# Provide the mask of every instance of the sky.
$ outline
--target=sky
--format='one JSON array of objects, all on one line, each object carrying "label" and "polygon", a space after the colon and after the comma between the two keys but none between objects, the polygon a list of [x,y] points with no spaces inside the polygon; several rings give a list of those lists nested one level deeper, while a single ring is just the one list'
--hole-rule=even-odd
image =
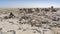
[{"label": "sky", "polygon": [[42,7],[48,7],[52,6],[56,7],[60,7],[60,0],[0,0],[0,8],[42,8],[40,7],[44,8]]}]

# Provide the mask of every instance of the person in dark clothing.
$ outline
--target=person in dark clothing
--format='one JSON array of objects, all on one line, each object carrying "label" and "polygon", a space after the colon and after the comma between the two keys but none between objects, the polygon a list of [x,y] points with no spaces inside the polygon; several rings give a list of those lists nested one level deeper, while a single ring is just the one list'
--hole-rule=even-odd
[{"label": "person in dark clothing", "polygon": [[8,15],[10,16],[6,16],[3,18],[7,19],[15,17],[13,13],[12,12]]},{"label": "person in dark clothing", "polygon": [[15,17],[13,13],[11,12],[9,16],[9,18]]}]

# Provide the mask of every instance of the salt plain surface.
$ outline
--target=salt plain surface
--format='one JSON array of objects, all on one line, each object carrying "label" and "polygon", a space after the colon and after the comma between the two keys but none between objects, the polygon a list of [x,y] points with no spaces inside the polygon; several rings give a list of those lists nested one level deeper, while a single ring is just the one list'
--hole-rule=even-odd
[{"label": "salt plain surface", "polygon": [[22,9],[0,9],[0,34],[60,34],[60,9],[58,8],[22,8],[24,9],[20,8]]}]

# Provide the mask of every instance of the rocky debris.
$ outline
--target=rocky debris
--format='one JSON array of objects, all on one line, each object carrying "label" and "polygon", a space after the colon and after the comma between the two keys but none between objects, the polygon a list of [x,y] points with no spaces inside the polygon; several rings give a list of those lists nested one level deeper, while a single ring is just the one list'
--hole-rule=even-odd
[{"label": "rocky debris", "polygon": [[36,33],[36,31],[32,32],[35,33]]},{"label": "rocky debris", "polygon": [[8,19],[7,15],[6,17],[5,15],[4,19]]},{"label": "rocky debris", "polygon": [[32,19],[31,22],[31,26],[41,27],[41,25],[40,21],[36,19]]},{"label": "rocky debris", "polygon": [[40,13],[39,12],[41,11],[37,8],[36,7],[36,12]]},{"label": "rocky debris", "polygon": [[3,34],[4,32],[3,33],[2,28],[0,28],[0,34]]},{"label": "rocky debris", "polygon": [[23,31],[26,31],[26,29],[23,29]]},{"label": "rocky debris", "polygon": [[8,21],[9,23],[14,24],[14,22],[10,21]]},{"label": "rocky debris", "polygon": [[[56,17],[54,12],[50,12],[49,13],[50,9],[52,10],[52,9],[55,10],[53,7],[50,8],[47,8],[41,9],[45,11],[40,11],[38,8],[34,10],[36,11],[33,12],[38,11],[39,13],[40,14],[31,12],[32,10],[33,9],[28,9],[29,13],[28,11],[29,14],[30,12],[33,13],[31,16],[22,16],[19,21],[21,22],[19,23],[28,23],[25,21],[29,21],[27,22],[29,23],[33,26],[39,27],[43,26],[41,24],[50,24],[50,22],[51,21],[59,21],[59,17]],[[25,11],[27,10],[25,9],[24,9]],[[24,15],[26,15],[25,13]],[[46,11],[47,11],[47,12],[46,13]],[[40,15],[40,16],[39,17],[39,15]],[[47,17],[44,17],[45,16]],[[55,16],[55,17],[54,18],[54,16]],[[40,17],[41,17],[41,18],[40,19]],[[37,18],[37,19],[36,20],[36,18]],[[50,25],[48,25],[48,26],[49,26]],[[49,20],[50,20],[50,21],[49,21]]]},{"label": "rocky debris", "polygon": [[59,21],[60,20],[60,16],[58,15],[56,14],[58,13],[48,13],[47,15],[51,20],[55,21]]},{"label": "rocky debris", "polygon": [[31,30],[35,30],[40,33],[42,31],[36,30],[38,29],[33,29]]},{"label": "rocky debris", "polygon": [[32,13],[35,12],[31,10],[33,9],[28,9],[28,12],[26,13]]},{"label": "rocky debris", "polygon": [[[16,30],[18,29],[20,33],[22,31],[22,32],[27,32],[27,30],[32,32],[33,31],[33,33],[37,33],[38,32],[39,34],[41,34],[41,31],[40,31],[41,29],[38,28],[42,28],[42,29],[48,29],[51,30],[51,28],[55,27],[55,28],[60,28],[60,12],[56,10],[56,8],[53,8],[53,6],[51,8],[24,8],[24,9],[19,9],[19,11],[17,12],[12,13],[13,11],[10,12],[7,16],[4,16],[4,18],[1,17],[1,19],[4,19],[4,22],[0,20],[4,26],[12,25],[13,24],[13,25],[16,25],[17,24],[17,27],[19,27],[19,28],[17,28]],[[7,31],[8,34],[10,32],[10,33],[12,32],[13,34],[17,33],[14,30]],[[17,13],[18,16],[16,17],[16,15],[14,13]],[[43,30],[44,31],[43,34],[44,34],[44,33],[46,30]],[[33,27],[34,29],[32,29]],[[36,30],[35,28],[37,28]],[[17,18],[17,17],[19,17]],[[5,23],[6,22],[6,24]],[[12,23],[10,24],[10,23]],[[26,24],[28,24],[26,25]],[[4,15],[4,14],[3,14]],[[8,23],[9,22],[9,23]],[[8,24],[7,23],[8,23]],[[7,25],[6,25],[7,24]],[[11,27],[12,28],[12,27]],[[16,27],[15,27],[16,28]],[[23,28],[22,27],[23,27]],[[14,29],[14,28],[13,28]],[[31,30],[32,29],[32,30]],[[38,29],[39,29],[39,30]],[[34,31],[33,30],[34,30]]]},{"label": "rocky debris", "polygon": [[57,24],[57,27],[60,28],[60,24]]},{"label": "rocky debris", "polygon": [[11,32],[11,34],[15,34],[17,33],[13,30],[9,30],[11,31],[6,31],[8,32],[6,33]]},{"label": "rocky debris", "polygon": [[45,8],[46,13],[47,12],[50,11],[50,10]]},{"label": "rocky debris", "polygon": [[27,16],[22,16],[19,20],[20,23],[28,23],[30,21],[31,17]]},{"label": "rocky debris", "polygon": [[0,28],[1,31],[3,29],[1,28]]},{"label": "rocky debris", "polygon": [[30,18],[29,16],[22,16],[21,18],[26,20]]},{"label": "rocky debris", "polygon": [[60,19],[60,18],[55,16],[55,18],[54,16],[52,20],[55,21],[59,21]]},{"label": "rocky debris", "polygon": [[56,9],[52,9],[52,12],[56,12],[57,10]]},{"label": "rocky debris", "polygon": [[21,30],[23,28],[18,28],[18,30]]},{"label": "rocky debris", "polygon": [[36,20],[31,20],[31,24],[32,26],[36,24]]}]

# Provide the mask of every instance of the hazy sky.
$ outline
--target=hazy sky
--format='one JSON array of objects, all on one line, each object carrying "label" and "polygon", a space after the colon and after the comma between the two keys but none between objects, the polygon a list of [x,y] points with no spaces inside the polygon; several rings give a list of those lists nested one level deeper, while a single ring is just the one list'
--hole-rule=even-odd
[{"label": "hazy sky", "polygon": [[60,0],[0,0],[0,8],[30,8],[34,7],[32,8],[37,7],[48,7],[52,6],[56,7],[60,7]]}]

